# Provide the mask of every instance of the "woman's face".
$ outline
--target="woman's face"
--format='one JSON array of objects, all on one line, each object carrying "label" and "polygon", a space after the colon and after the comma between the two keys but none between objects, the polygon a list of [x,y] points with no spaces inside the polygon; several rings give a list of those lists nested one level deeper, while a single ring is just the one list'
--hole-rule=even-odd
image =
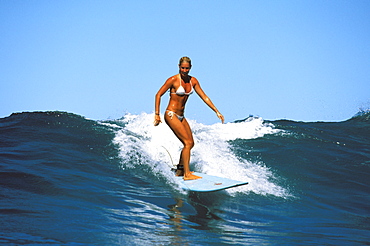
[{"label": "woman's face", "polygon": [[179,70],[180,74],[184,76],[187,75],[188,75],[189,72],[191,68],[191,65],[189,63],[185,62],[181,63],[179,66]]}]

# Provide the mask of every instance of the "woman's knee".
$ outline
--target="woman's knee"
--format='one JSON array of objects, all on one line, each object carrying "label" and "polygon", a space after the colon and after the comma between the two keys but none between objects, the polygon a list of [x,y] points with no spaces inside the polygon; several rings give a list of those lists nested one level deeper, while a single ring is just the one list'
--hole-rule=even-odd
[{"label": "woman's knee", "polygon": [[194,146],[194,141],[192,140],[186,140],[188,141],[184,141],[184,148],[187,148],[192,149]]}]

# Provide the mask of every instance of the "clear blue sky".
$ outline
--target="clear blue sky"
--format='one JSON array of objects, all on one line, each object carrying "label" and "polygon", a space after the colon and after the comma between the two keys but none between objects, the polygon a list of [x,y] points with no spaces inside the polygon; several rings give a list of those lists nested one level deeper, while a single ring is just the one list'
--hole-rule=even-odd
[{"label": "clear blue sky", "polygon": [[[228,121],[244,118],[251,114],[268,120],[281,119],[290,119],[302,121],[340,121],[352,117],[361,108],[370,108],[370,1],[313,0],[307,1],[219,1],[215,0],[161,1],[34,1],[0,0],[0,117],[5,117],[14,112],[56,110],[72,112],[93,119],[119,118],[126,113],[139,114],[143,112],[150,113],[154,112],[154,95],[167,78],[178,72],[177,62],[181,56],[189,56],[193,61],[192,75],[199,80],[203,88]],[[218,122],[218,117],[193,93],[187,105],[186,116],[199,122],[207,124]],[[166,93],[162,98],[162,113],[169,99]]]}]

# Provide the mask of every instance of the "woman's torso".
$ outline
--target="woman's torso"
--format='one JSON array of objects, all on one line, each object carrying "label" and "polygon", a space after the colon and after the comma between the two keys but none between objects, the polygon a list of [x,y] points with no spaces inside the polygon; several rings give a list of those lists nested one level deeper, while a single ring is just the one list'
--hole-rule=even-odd
[{"label": "woman's torso", "polygon": [[194,82],[195,82],[193,77],[189,76],[188,75],[188,79],[183,80],[179,74],[174,76],[174,81],[173,85],[170,89],[170,98],[169,103],[167,107],[167,111],[168,110],[175,112],[176,114],[183,115],[185,107],[185,105],[190,95],[191,94],[192,94],[194,90],[193,86]]}]

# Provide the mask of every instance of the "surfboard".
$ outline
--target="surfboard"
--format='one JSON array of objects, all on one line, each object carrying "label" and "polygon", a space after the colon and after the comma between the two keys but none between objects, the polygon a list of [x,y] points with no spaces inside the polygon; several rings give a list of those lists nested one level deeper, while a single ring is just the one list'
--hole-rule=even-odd
[{"label": "surfboard", "polygon": [[206,174],[197,172],[194,172],[194,175],[201,176],[202,178],[203,179],[189,180],[185,180],[180,176],[176,176],[176,178],[182,189],[190,191],[201,192],[210,192],[222,190],[248,184],[248,182],[244,182],[230,179],[226,178],[219,177]]}]

